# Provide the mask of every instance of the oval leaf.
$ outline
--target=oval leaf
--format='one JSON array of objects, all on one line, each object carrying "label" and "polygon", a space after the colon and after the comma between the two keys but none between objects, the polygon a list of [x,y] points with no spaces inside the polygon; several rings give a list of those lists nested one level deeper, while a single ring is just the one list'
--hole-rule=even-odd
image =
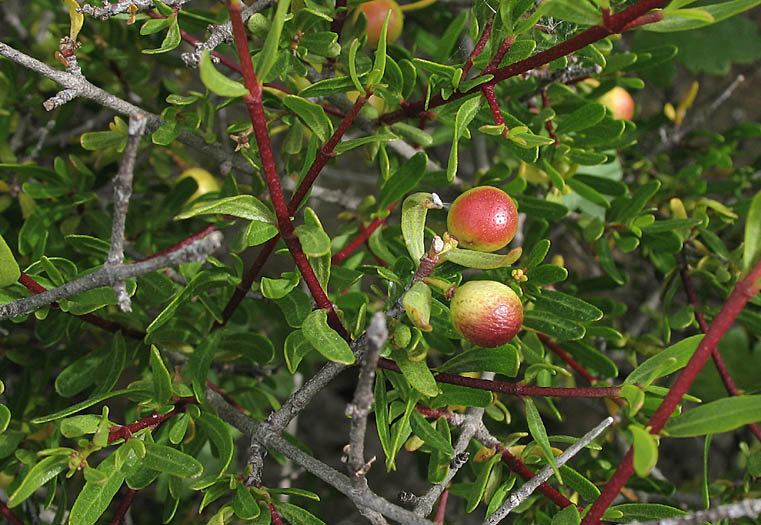
[{"label": "oval leaf", "polygon": [[3,287],[16,283],[20,276],[20,268],[14,256],[1,234],[0,237],[0,288]]},{"label": "oval leaf", "polygon": [[263,222],[271,224],[275,224],[276,220],[274,215],[270,209],[260,201],[251,195],[239,195],[202,203],[191,209],[177,215],[174,219],[181,220],[201,215],[218,214],[224,214],[251,220]]},{"label": "oval leaf", "polygon": [[64,455],[55,455],[46,457],[34,465],[10,497],[8,501],[8,507],[12,508],[20,504],[35,492],[39,488],[63,471],[67,466],[69,458]]},{"label": "oval leaf", "polygon": [[671,437],[691,437],[730,431],[741,427],[747,424],[761,421],[761,395],[753,396],[736,396],[717,400],[698,407],[671,418],[664,429]]},{"label": "oval leaf", "polygon": [[199,63],[200,77],[205,86],[211,91],[220,96],[235,97],[243,96],[249,93],[248,89],[242,84],[229,78],[216,70],[210,58],[208,49],[204,49]]},{"label": "oval leaf", "polygon": [[319,309],[311,312],[304,321],[302,327],[303,334],[313,347],[326,358],[331,361],[349,365],[355,363],[355,357],[348,343],[334,330],[327,324],[327,313],[323,310]]}]

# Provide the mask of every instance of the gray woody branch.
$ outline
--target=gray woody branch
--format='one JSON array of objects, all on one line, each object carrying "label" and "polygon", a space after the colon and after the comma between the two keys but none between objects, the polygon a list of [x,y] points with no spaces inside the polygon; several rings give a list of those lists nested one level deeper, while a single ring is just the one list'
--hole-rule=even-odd
[{"label": "gray woody branch", "polygon": [[709,510],[699,511],[678,517],[645,522],[630,522],[630,525],[697,525],[707,522],[711,522],[729,519],[737,519],[743,517],[748,517],[755,518],[761,515],[761,499],[749,499],[736,503],[724,505]]},{"label": "gray woody branch", "polygon": [[290,459],[312,474],[348,497],[360,508],[367,508],[403,525],[435,525],[434,523],[390,502],[368,490],[358,491],[349,477],[341,473],[289,443],[280,436],[280,432],[268,423],[254,420],[231,406],[217,393],[207,388],[206,394],[208,402],[216,408],[221,418],[266,447],[277,451]]},{"label": "gray woody branch", "polygon": [[[124,0],[110,5],[107,0],[104,7],[96,7],[86,4],[77,9],[80,13],[91,15],[105,20],[115,15],[127,12],[132,12],[129,7],[133,5],[140,11],[150,9],[155,7],[153,0]],[[163,0],[166,5],[174,7],[179,7],[190,0]]]},{"label": "gray woody branch", "polygon": [[219,232],[213,232],[207,236],[166,255],[131,264],[121,265],[113,267],[106,266],[92,273],[53,289],[0,306],[0,321],[25,314],[34,310],[62,299],[72,297],[85,291],[104,286],[112,286],[116,283],[163,268],[193,261],[205,260],[210,254],[221,246],[223,235]]},{"label": "gray woody branch", "polygon": [[[105,266],[112,268],[120,266],[124,260],[124,234],[127,212],[132,192],[132,186],[135,163],[138,147],[141,137],[145,130],[146,120],[144,115],[138,114],[130,118],[128,126],[128,137],[127,142],[114,183],[114,212],[110,250]],[[124,280],[113,285],[121,311],[131,312],[131,304]]]}]

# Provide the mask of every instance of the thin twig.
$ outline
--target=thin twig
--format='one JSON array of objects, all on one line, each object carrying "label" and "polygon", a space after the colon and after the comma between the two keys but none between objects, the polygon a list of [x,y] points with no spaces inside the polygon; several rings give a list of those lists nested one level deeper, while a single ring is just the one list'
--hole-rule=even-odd
[{"label": "thin twig", "polygon": [[[127,12],[132,12],[136,7],[138,11],[142,10],[151,9],[155,7],[153,0],[123,0],[112,4],[106,3],[106,7],[95,7],[88,4],[84,4],[77,10],[81,13],[90,15],[105,20],[115,15]],[[190,0],[164,0],[164,3],[173,7],[179,7]]]},{"label": "thin twig", "polygon": [[[143,114],[139,114],[130,118],[128,126],[128,133],[127,142],[114,183],[114,213],[110,248],[105,267],[116,267],[122,264],[124,260],[124,234],[129,201],[132,194],[132,186],[135,163],[139,143],[147,122]],[[119,306],[123,312],[130,312],[132,308],[130,298],[126,290],[126,286],[124,280],[113,284],[114,291],[116,292]]]},{"label": "thin twig", "polygon": [[133,502],[134,496],[138,491],[134,489],[128,488],[123,498],[121,503],[109,525],[122,525],[126,514]]},{"label": "thin twig", "polygon": [[757,518],[761,513],[761,499],[748,499],[741,502],[723,505],[709,510],[698,511],[682,516],[677,517],[645,522],[630,522],[630,525],[697,525],[707,522],[716,522],[728,519],[737,519],[745,517]]},{"label": "thin twig", "polygon": [[80,278],[39,294],[14,301],[0,306],[0,320],[20,316],[64,298],[68,298],[88,290],[104,286],[111,286],[115,283],[160,269],[188,262],[205,260],[209,255],[221,246],[223,235],[218,232],[214,232],[204,238],[194,242],[166,255],[141,262],[123,265],[117,267],[103,268]]},{"label": "thin twig", "polygon": [[[537,473],[533,478],[528,481],[519,489],[513,492],[505,502],[492,514],[484,521],[482,525],[495,525],[501,522],[511,511],[517,507],[537,489],[541,484],[546,482],[554,473],[552,466],[548,464]],[[565,464],[598,436],[614,422],[613,417],[608,417],[573,444],[561,454],[554,459],[556,467],[559,467]]]}]

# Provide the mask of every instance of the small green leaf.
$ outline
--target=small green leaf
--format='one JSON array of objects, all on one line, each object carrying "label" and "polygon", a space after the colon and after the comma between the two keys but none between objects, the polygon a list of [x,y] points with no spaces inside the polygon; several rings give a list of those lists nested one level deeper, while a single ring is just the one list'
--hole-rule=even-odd
[{"label": "small green leaf", "polygon": [[606,521],[622,522],[639,521],[656,521],[681,516],[688,513],[677,508],[661,504],[649,503],[631,503],[612,506],[607,510],[617,512],[623,515],[619,518],[605,518]]},{"label": "small green leaf", "polygon": [[264,222],[256,220],[252,220],[249,224],[246,236],[248,246],[257,246],[275,237],[279,232],[276,226],[268,222]]},{"label": "small green leaf", "polygon": [[601,237],[597,242],[597,253],[601,266],[608,276],[615,282],[620,285],[622,285],[626,282],[626,278],[621,273],[616,266],[607,237]]},{"label": "small green leaf", "polygon": [[408,317],[412,323],[423,331],[427,332],[433,329],[429,323],[430,319],[432,295],[429,287],[421,281],[417,281],[403,297],[403,304]]},{"label": "small green leaf", "polygon": [[452,182],[456,174],[458,165],[458,144],[460,139],[466,131],[469,124],[473,120],[477,113],[482,101],[481,95],[465,100],[458,110],[455,119],[455,124],[447,170],[447,181]]},{"label": "small green leaf", "polygon": [[251,520],[258,517],[261,513],[261,509],[254,498],[249,488],[242,484],[238,484],[236,487],[236,491],[232,503],[232,507],[235,513],[240,519]]},{"label": "small green leaf", "polygon": [[336,147],[334,151],[337,156],[351,150],[368,144],[388,142],[394,141],[399,139],[399,137],[393,133],[380,131],[369,136],[352,139],[340,142]]},{"label": "small green leaf", "polygon": [[69,457],[64,455],[53,455],[44,458],[32,467],[22,481],[8,499],[8,507],[12,508],[18,505],[31,496],[34,492],[67,468]]},{"label": "small green leaf", "polygon": [[574,321],[557,316],[553,313],[542,310],[526,310],[524,313],[524,326],[553,337],[561,341],[575,340],[580,339],[585,336],[585,327]]},{"label": "small green leaf", "polygon": [[520,364],[519,354],[517,348],[509,344],[494,348],[474,348],[458,355],[450,359],[437,369],[442,372],[454,373],[491,371],[505,375],[509,377],[516,377]]},{"label": "small green leaf", "polygon": [[577,321],[596,321],[602,319],[604,313],[596,307],[579,298],[560,292],[545,289],[535,300],[536,307],[553,313],[565,318]]},{"label": "small green leaf", "polygon": [[297,286],[301,279],[300,275],[294,272],[288,272],[283,274],[283,278],[279,279],[271,279],[266,277],[262,277],[261,282],[260,289],[263,296],[270,299],[280,299],[290,293]]},{"label": "small green leaf", "polygon": [[532,217],[542,218],[550,220],[558,220],[563,218],[571,212],[566,206],[559,203],[547,201],[547,200],[524,195],[515,195],[514,197],[518,205],[519,210]]},{"label": "small green leaf", "polygon": [[232,216],[273,224],[277,223],[275,217],[272,211],[263,203],[251,195],[237,195],[239,196],[228,197],[212,201],[205,202],[177,215],[175,219],[180,220],[202,215],[219,214],[234,215]]},{"label": "small green leaf", "polygon": [[641,477],[646,477],[656,465],[658,458],[658,444],[655,437],[645,429],[635,424],[629,425],[629,430],[632,434],[633,438],[633,463],[636,474]]},{"label": "small green leaf", "polygon": [[[341,76],[343,77],[330,78],[316,82],[301,90],[298,94],[302,97],[316,97],[348,92],[357,89],[352,79],[348,76]],[[366,76],[366,74],[359,76],[359,80],[363,80]]]},{"label": "small green leaf", "polygon": [[552,520],[550,525],[580,525],[580,515],[575,505],[569,505],[563,509],[553,516]]},{"label": "small green leaf", "polygon": [[172,475],[185,478],[197,478],[203,473],[203,465],[193,457],[177,449],[168,446],[155,444],[145,442],[146,454],[143,461],[147,467],[160,472],[165,472]]},{"label": "small green leaf", "polygon": [[328,141],[333,132],[333,127],[322,106],[301,97],[293,95],[287,95],[283,100],[283,104],[304,122],[314,133],[323,144]]},{"label": "small green leaf", "polygon": [[568,277],[568,272],[565,268],[552,264],[543,264],[528,270],[526,274],[531,284],[541,287],[563,281]]},{"label": "small green leaf", "polygon": [[431,425],[418,411],[412,411],[410,418],[410,423],[412,431],[420,438],[433,448],[440,451],[449,458],[455,453],[450,443],[446,441],[444,437],[435,429]]},{"label": "small green leaf", "polygon": [[169,403],[172,397],[172,380],[169,372],[165,365],[158,349],[155,345],[151,345],[150,363],[151,365],[154,394],[154,398],[158,403],[163,405]]},{"label": "small green leaf", "polygon": [[406,351],[400,350],[396,350],[391,355],[392,359],[396,362],[405,378],[415,390],[429,397],[436,397],[439,393],[439,389],[438,385],[425,360],[415,361],[410,360]]},{"label": "small green leaf", "polygon": [[743,395],[720,399],[700,406],[673,417],[669,420],[664,430],[672,437],[690,437],[731,431],[750,423],[761,421],[761,396],[755,395]]},{"label": "small green leaf", "polygon": [[325,522],[324,522],[306,510],[290,503],[273,501],[273,504],[276,509],[288,523],[295,525],[325,525]]},{"label": "small green leaf", "polygon": [[324,230],[316,226],[308,224],[303,224],[296,227],[294,231],[300,242],[304,253],[310,257],[319,257],[331,253],[331,239]]},{"label": "small green leaf", "polygon": [[563,115],[556,130],[556,134],[567,134],[580,131],[591,127],[598,123],[605,117],[606,109],[604,105],[594,102],[583,105],[572,113],[567,115]]},{"label": "small green leaf", "polygon": [[284,343],[284,356],[288,370],[291,374],[295,373],[303,357],[315,349],[306,338],[301,330],[293,330],[287,337]]},{"label": "small green leaf", "polygon": [[181,42],[181,33],[177,19],[175,16],[170,24],[166,35],[160,47],[155,49],[146,49],[142,50],[142,54],[159,54],[168,52],[178,47]]},{"label": "small green leaf", "polygon": [[[743,271],[748,272],[761,256],[761,190],[752,199],[745,227],[743,258]],[[0,264],[2,264],[2,247],[0,244]]]},{"label": "small green leaf", "polygon": [[531,398],[524,398],[524,404],[526,411],[526,419],[530,434],[537,443],[542,451],[545,458],[552,467],[558,480],[562,483],[562,478],[555,462],[555,457],[547,435],[546,430],[538,410]]},{"label": "small green leaf", "polygon": [[89,480],[81,490],[71,510],[68,521],[69,525],[91,525],[95,524],[108,507],[124,481],[124,474],[115,468],[116,454],[112,454],[98,464],[97,471],[105,476],[105,481],[94,482]]},{"label": "small green leaf", "polygon": [[428,161],[427,155],[422,152],[418,152],[411,158],[393,172],[383,185],[380,191],[380,198],[377,206],[379,210],[383,210],[403,197],[403,196],[416,187],[425,174]]},{"label": "small green leaf", "polygon": [[609,201],[601,194],[596,190],[590,186],[589,186],[575,177],[570,177],[565,181],[572,190],[585,199],[593,203],[606,208],[610,207]]},{"label": "small green leaf", "polygon": [[304,335],[311,345],[327,359],[339,363],[348,365],[355,363],[355,357],[348,343],[334,330],[327,324],[327,314],[323,309],[318,309],[313,311],[307,316],[302,325],[302,330]]},{"label": "small green leaf", "polygon": [[420,260],[425,253],[424,238],[425,223],[428,210],[433,207],[432,193],[419,192],[408,196],[403,202],[402,211],[401,224],[402,234],[409,253],[416,267],[419,265]]},{"label": "small green leaf", "polygon": [[248,89],[242,84],[229,78],[223,74],[217,71],[210,58],[208,49],[204,49],[199,62],[200,77],[205,86],[211,91],[220,96],[235,97],[239,97],[249,94]]},{"label": "small green leaf", "polygon": [[19,266],[14,256],[1,234],[0,236],[0,288],[8,286],[18,281],[21,274]]},{"label": "small green leaf", "polygon": [[232,459],[234,451],[233,439],[230,431],[226,423],[217,416],[206,411],[201,411],[201,417],[195,420],[208,437],[217,453],[217,457],[219,462],[219,472],[216,477],[221,477],[227,469]]},{"label": "small green leaf", "polygon": [[40,424],[60,419],[78,412],[108,399],[122,395],[132,394],[140,392],[146,393],[145,389],[138,387],[134,387],[126,389],[118,390],[95,396],[76,404],[67,407],[57,412],[44,416],[33,419],[31,422],[35,424]]},{"label": "small green leaf", "polygon": [[300,328],[305,318],[312,310],[311,300],[306,293],[295,287],[291,292],[280,298],[275,300],[275,302],[281,310],[291,328]]},{"label": "small green leaf", "polygon": [[663,377],[676,371],[685,366],[697,348],[704,336],[700,334],[682,340],[646,360],[633,370],[627,377],[624,382],[626,384],[635,384],[640,383],[648,385],[657,379]]},{"label": "small green leaf", "polygon": [[505,254],[498,254],[458,248],[451,249],[445,252],[444,257],[447,261],[470,268],[485,269],[494,269],[509,266],[519,259],[522,253],[522,248],[518,247]]},{"label": "small green leaf", "polygon": [[290,0],[280,0],[277,4],[277,8],[274,16],[262,50],[259,56],[259,61],[256,68],[256,74],[260,82],[268,81],[267,77],[277,58],[277,53],[284,24],[289,10]]}]

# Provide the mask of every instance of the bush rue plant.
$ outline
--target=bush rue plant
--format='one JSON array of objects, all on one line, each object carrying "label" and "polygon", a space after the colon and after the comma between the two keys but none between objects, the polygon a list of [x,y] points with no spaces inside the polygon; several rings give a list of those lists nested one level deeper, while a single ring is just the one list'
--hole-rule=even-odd
[{"label": "bush rue plant", "polygon": [[[401,523],[405,525],[661,523],[678,517],[688,523],[761,523],[761,190],[758,109],[750,105],[761,47],[756,0],[421,0],[412,2],[323,0],[164,0],[104,1],[3,0],[0,13],[0,516],[11,525],[165,523],[332,525]],[[626,114],[609,106],[605,97],[628,92],[629,96]]]}]

